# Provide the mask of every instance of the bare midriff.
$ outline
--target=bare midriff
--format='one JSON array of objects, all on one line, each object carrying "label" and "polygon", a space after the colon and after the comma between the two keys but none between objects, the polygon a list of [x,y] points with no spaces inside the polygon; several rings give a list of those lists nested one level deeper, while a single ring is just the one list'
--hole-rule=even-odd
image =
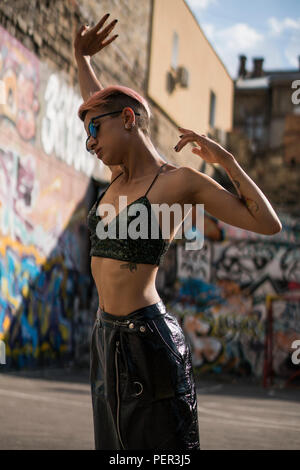
[{"label": "bare midriff", "polygon": [[127,315],[133,311],[138,309],[158,302],[161,300],[156,288],[155,282],[158,266],[147,264],[131,264],[131,271],[129,262],[107,258],[92,257],[91,262],[91,270],[97,288],[99,299],[99,305],[102,310],[113,315]]}]

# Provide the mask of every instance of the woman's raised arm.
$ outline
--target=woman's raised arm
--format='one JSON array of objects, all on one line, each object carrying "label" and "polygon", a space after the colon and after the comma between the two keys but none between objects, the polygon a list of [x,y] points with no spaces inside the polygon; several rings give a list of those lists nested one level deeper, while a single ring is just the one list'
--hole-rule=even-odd
[{"label": "woman's raised arm", "polygon": [[222,186],[207,175],[188,167],[181,167],[182,183],[181,187],[185,188],[185,193],[184,200],[189,203],[196,204],[204,204],[206,210],[212,215],[228,224],[261,234],[268,235],[272,235],[281,231],[282,225],[278,217],[270,203],[262,191],[246,173],[240,166],[232,154],[231,154],[219,144],[203,134],[199,135],[191,130],[180,128],[179,129],[183,134],[175,148],[178,153],[182,148],[189,143],[195,143],[199,145],[193,148],[192,152],[211,164],[217,163],[223,167],[232,181],[237,191],[237,196],[228,191]]},{"label": "woman's raised arm", "polygon": [[86,25],[82,25],[75,36],[74,43],[74,53],[78,68],[78,76],[81,94],[84,101],[85,101],[94,93],[104,88],[96,76],[90,62],[90,58],[112,42],[119,35],[115,35],[111,38],[105,41],[107,37],[111,32],[117,23],[118,19],[111,22],[108,26],[101,30],[102,27],[109,16],[107,13],[94,27],[90,28]]}]

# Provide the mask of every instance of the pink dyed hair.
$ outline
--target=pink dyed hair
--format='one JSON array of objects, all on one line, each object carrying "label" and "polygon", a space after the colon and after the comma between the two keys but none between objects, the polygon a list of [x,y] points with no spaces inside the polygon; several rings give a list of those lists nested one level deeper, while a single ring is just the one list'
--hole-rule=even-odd
[{"label": "pink dyed hair", "polygon": [[113,85],[105,88],[97,92],[96,92],[81,105],[78,111],[78,115],[81,120],[84,121],[85,115],[88,111],[97,109],[100,105],[106,105],[112,101],[107,99],[109,97],[115,95],[119,96],[126,95],[136,101],[145,108],[147,119],[150,120],[151,115],[151,111],[147,101],[139,94],[134,90],[125,86],[117,85]]}]

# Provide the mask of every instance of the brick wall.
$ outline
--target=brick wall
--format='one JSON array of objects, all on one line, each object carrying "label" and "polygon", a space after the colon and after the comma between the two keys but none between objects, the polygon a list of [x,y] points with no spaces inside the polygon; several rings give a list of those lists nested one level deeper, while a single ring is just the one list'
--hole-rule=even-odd
[{"label": "brick wall", "polygon": [[115,29],[120,36],[110,46],[93,58],[93,64],[96,74],[100,79],[103,86],[119,83],[133,88],[147,98],[150,104],[153,115],[151,122],[151,136],[154,144],[159,152],[169,161],[177,165],[186,165],[199,169],[202,161],[186,147],[178,156],[173,149],[178,140],[178,131],[175,124],[170,120],[165,112],[158,107],[147,96],[147,87],[148,65],[151,32],[152,0],[104,0],[100,2],[95,0],[84,1],[68,0],[37,1],[33,0],[29,2],[22,0],[15,1],[13,7],[8,0],[3,0],[0,4],[0,23],[7,31],[41,59],[55,69],[66,71],[66,79],[69,85],[78,86],[76,64],[73,54],[73,34],[83,24],[94,24],[105,14],[110,12],[111,16],[107,23],[118,17],[119,22]]}]

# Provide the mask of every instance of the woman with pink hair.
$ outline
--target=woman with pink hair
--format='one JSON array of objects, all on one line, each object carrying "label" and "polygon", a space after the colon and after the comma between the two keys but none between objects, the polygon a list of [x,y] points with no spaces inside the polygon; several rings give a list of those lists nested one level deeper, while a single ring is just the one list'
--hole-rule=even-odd
[{"label": "woman with pink hair", "polygon": [[[118,35],[106,39],[116,25],[117,20],[103,27],[109,15],[105,15],[92,29],[82,25],[75,38],[74,46],[81,92],[84,101],[78,113],[87,133],[86,150],[95,153],[100,160],[112,170],[112,180],[105,192],[100,195],[89,213],[88,226],[91,233],[91,268],[99,296],[99,306],[91,336],[90,375],[96,449],[142,449],[183,451],[200,450],[196,392],[189,344],[175,316],[167,310],[156,289],[155,280],[158,269],[171,242],[187,214],[183,212],[179,221],[171,220],[169,234],[165,236],[162,214],[157,218],[152,211],[155,205],[178,206],[183,208],[185,204],[205,204],[205,209],[212,215],[229,224],[255,232],[271,235],[281,230],[281,224],[271,205],[263,193],[241,168],[232,154],[211,139],[187,129],[179,128],[182,134],[175,150],[179,152],[188,142],[199,144],[192,151],[209,163],[217,163],[223,166],[235,185],[238,195],[233,195],[207,175],[186,166],[178,167],[165,161],[157,151],[151,140],[150,131],[151,112],[148,103],[139,93],[125,86],[111,86],[104,88],[96,77],[90,64],[90,57],[114,41]],[[138,211],[142,217],[136,217]]]}]

